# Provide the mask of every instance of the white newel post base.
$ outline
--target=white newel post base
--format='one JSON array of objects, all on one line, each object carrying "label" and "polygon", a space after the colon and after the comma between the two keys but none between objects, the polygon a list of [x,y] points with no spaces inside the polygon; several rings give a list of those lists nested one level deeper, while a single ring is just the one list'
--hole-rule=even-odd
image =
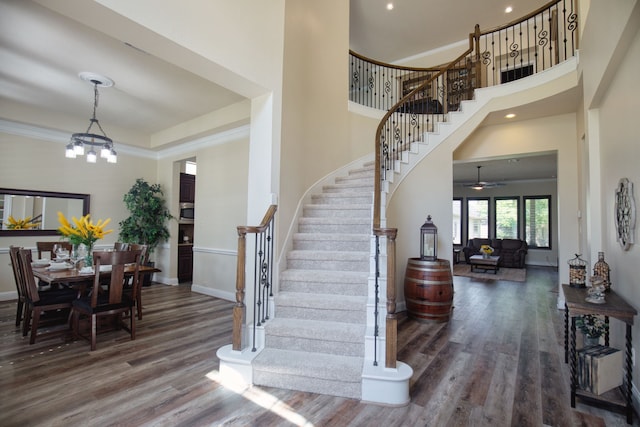
[{"label": "white newel post base", "polygon": [[367,402],[399,407],[407,405],[410,401],[409,388],[410,382],[413,372],[412,368],[408,365],[402,362],[397,361],[395,369],[386,368],[383,366],[374,366],[367,361],[363,370],[362,381],[362,401]]}]

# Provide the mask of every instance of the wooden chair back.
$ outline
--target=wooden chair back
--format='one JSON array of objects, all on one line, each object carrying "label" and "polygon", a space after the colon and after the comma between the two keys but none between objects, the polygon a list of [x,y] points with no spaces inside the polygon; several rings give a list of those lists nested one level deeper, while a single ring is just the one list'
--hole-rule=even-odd
[{"label": "wooden chair back", "polygon": [[32,253],[30,249],[22,249],[24,248],[18,250],[18,262],[21,269],[25,296],[29,300],[33,303],[39,302],[40,298],[38,288],[31,265],[32,261]]},{"label": "wooden chair back", "polygon": [[[31,332],[29,344],[34,344],[37,336],[61,333],[66,333],[68,330],[68,315],[67,311],[72,305],[72,301],[76,299],[77,293],[72,289],[61,288],[40,293],[38,289],[31,265],[32,261],[32,253],[30,249],[19,249],[18,256],[26,291],[24,322],[23,327],[23,336],[26,336],[30,325]],[[43,321],[47,324],[57,319],[61,321],[62,329],[45,331],[41,334],[38,334],[41,316],[44,312],[52,314]]]},{"label": "wooden chair back", "polygon": [[[138,288],[134,298],[136,301],[136,308],[139,320],[142,320],[142,291],[143,279],[146,275],[142,275],[142,276],[138,278]],[[148,258],[148,245],[140,244],[129,244],[129,250],[141,250],[141,258],[140,265],[146,265]],[[132,282],[126,283],[127,290],[132,288]]]},{"label": "wooden chair back", "polygon": [[22,318],[25,301],[26,292],[24,280],[19,257],[19,250],[23,248],[21,247],[11,245],[9,249],[10,259],[14,276],[18,298],[17,299],[16,326],[19,326]]},{"label": "wooden chair back", "polygon": [[129,250],[140,250],[141,252],[141,260],[140,265],[145,265],[147,261],[148,251],[148,245],[144,244],[129,244]]},{"label": "wooden chair back", "polygon": [[128,243],[120,242],[115,242],[114,245],[114,250],[117,251],[124,251],[129,249],[129,245]]},{"label": "wooden chair back", "polygon": [[9,249],[10,259],[14,276],[17,291],[19,300],[24,298],[26,291],[24,285],[24,280],[22,274],[22,270],[20,265],[20,261],[18,253],[23,248],[21,247],[11,245]]},{"label": "wooden chair back", "polygon": [[[122,303],[123,289],[125,281],[125,268],[127,264],[134,264],[132,291],[132,297],[134,300],[139,290],[139,271],[141,251],[130,250],[128,251],[95,251],[93,254],[95,277],[94,276],[93,291],[91,297],[91,307],[98,307],[98,297],[101,290],[101,284],[108,283],[108,304],[118,304]],[[99,271],[101,266],[111,266],[110,276],[107,281],[107,273]]]},{"label": "wooden chair back", "polygon": [[43,258],[43,252],[50,252],[50,259],[54,259],[56,256],[53,249],[54,245],[60,245],[64,248],[68,250],[71,255],[73,246],[70,242],[62,241],[42,241],[40,242],[36,242],[37,249],[38,253],[38,258],[41,259]]}]

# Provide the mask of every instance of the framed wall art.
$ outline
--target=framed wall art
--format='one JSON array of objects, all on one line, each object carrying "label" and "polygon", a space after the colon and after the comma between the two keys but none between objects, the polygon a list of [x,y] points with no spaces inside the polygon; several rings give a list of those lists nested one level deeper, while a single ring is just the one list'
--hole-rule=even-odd
[{"label": "framed wall art", "polygon": [[634,242],[636,215],[635,203],[633,193],[633,183],[626,178],[622,178],[616,188],[615,195],[615,222],[617,239],[624,251],[627,251]]}]

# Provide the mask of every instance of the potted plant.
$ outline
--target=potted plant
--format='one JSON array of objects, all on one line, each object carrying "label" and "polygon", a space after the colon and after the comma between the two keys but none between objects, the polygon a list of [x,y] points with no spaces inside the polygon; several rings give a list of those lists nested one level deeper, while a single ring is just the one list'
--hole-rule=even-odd
[{"label": "potted plant", "polygon": [[119,235],[120,240],[127,243],[147,244],[147,255],[151,256],[160,242],[168,239],[170,235],[166,222],[173,217],[166,206],[162,189],[159,184],[150,184],[143,179],[138,178],[133,186],[124,196],[123,200],[130,213],[129,217],[119,223],[120,230]]},{"label": "potted plant", "polygon": [[584,334],[585,341],[585,345],[589,345],[598,344],[600,336],[606,333],[608,329],[608,324],[600,316],[589,314],[586,315],[578,316],[576,320],[576,325],[580,331]]}]

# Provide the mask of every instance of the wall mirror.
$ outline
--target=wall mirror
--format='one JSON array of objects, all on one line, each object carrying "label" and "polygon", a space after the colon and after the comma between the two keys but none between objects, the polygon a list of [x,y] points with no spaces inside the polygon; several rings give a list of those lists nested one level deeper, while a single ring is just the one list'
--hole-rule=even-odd
[{"label": "wall mirror", "polygon": [[[74,217],[78,218],[89,213],[90,205],[90,194],[84,194],[0,188],[0,218],[2,222],[0,228],[0,236],[28,236],[57,235],[57,229],[59,225],[57,214],[59,210],[68,218]],[[21,221],[31,217],[35,225],[31,228],[20,228],[14,229],[9,216],[15,221]]]}]

